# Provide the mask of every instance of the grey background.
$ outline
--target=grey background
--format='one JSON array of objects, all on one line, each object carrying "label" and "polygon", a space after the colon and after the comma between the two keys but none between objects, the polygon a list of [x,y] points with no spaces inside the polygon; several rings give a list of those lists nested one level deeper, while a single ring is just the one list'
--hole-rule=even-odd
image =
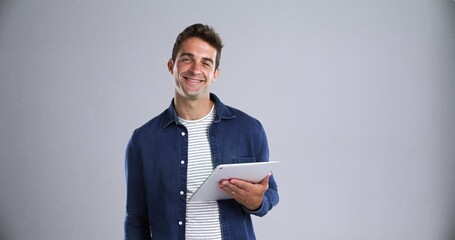
[{"label": "grey background", "polygon": [[124,163],[125,146],[133,130],[167,107],[173,95],[173,85],[166,66],[175,37],[185,27],[197,21],[213,25],[220,33],[225,43],[221,64],[221,74],[213,90],[225,103],[239,108],[262,120],[268,134],[272,160],[281,160],[281,168],[275,173],[281,194],[281,203],[265,218],[254,218],[258,239],[388,239],[409,239],[418,240],[455,239],[455,66],[455,2],[447,0],[393,1],[116,1],[40,1],[0,0],[0,239],[122,239],[125,202]]}]

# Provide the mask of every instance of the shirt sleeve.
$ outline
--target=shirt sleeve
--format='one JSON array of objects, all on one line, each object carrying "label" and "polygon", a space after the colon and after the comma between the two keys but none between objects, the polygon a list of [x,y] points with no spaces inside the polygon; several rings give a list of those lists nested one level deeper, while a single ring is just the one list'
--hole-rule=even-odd
[{"label": "shirt sleeve", "polygon": [[[248,212],[257,216],[261,217],[267,214],[272,208],[278,204],[279,200],[278,190],[276,182],[273,174],[269,179],[269,186],[268,190],[264,193],[264,197],[263,202],[260,208],[254,211],[249,210],[245,208],[244,209]],[[255,155],[256,161],[260,162],[264,162],[269,161],[269,151],[267,138],[264,129],[258,120],[259,128],[259,144],[258,149]]]},{"label": "shirt sleeve", "polygon": [[125,169],[127,193],[126,206],[126,213],[124,225],[124,240],[142,240],[151,239],[147,210],[147,203],[145,195],[145,190],[142,167],[142,161],[138,153],[134,141],[136,131],[128,142],[125,159]]}]

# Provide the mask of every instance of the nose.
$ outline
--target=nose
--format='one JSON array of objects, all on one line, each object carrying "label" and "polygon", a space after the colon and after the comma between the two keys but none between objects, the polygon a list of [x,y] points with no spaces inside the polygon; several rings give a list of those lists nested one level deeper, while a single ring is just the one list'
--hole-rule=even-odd
[{"label": "nose", "polygon": [[196,75],[197,74],[201,73],[201,64],[195,62],[195,63],[192,64],[189,70],[191,73]]}]

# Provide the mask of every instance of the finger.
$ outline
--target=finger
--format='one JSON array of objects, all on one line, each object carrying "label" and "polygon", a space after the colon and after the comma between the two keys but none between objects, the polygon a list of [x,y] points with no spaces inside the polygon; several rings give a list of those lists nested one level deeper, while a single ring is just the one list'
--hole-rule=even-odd
[{"label": "finger", "polygon": [[230,180],[222,180],[220,183],[220,187],[224,188],[225,190],[229,192],[230,191],[235,191],[237,190],[236,186],[230,183]]},{"label": "finger", "polygon": [[229,184],[229,180],[225,179],[224,179],[219,182],[219,186],[223,186],[227,184]]},{"label": "finger", "polygon": [[230,179],[229,182],[231,184],[237,187],[237,188],[246,189],[250,188],[252,184],[249,182],[238,179]]},{"label": "finger", "polygon": [[246,189],[243,189],[234,184],[228,184],[227,187],[228,185],[229,189],[238,195],[244,195],[246,191],[244,190]]},{"label": "finger", "polygon": [[224,181],[221,181],[219,185],[220,189],[224,190],[225,192],[229,193],[233,191],[229,186],[230,185],[228,181],[222,180]]},{"label": "finger", "polygon": [[234,189],[230,188],[227,186],[222,186],[221,189],[225,192],[231,196],[236,200],[240,198],[241,198],[242,195],[240,194],[243,194],[238,192],[240,191],[235,191]]},{"label": "finger", "polygon": [[229,188],[224,188],[223,190],[230,195],[234,196],[236,192],[233,190]]},{"label": "finger", "polygon": [[221,188],[227,192],[230,193],[230,192],[238,190],[238,187],[237,187],[229,182],[228,180],[223,180],[220,184],[220,188]]}]

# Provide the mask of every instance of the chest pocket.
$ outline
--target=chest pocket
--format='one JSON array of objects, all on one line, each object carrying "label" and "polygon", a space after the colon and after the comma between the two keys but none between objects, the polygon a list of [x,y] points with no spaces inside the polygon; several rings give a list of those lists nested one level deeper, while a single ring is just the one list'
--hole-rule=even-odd
[{"label": "chest pocket", "polygon": [[247,163],[256,162],[255,158],[253,157],[235,157],[234,159],[234,163]]}]

